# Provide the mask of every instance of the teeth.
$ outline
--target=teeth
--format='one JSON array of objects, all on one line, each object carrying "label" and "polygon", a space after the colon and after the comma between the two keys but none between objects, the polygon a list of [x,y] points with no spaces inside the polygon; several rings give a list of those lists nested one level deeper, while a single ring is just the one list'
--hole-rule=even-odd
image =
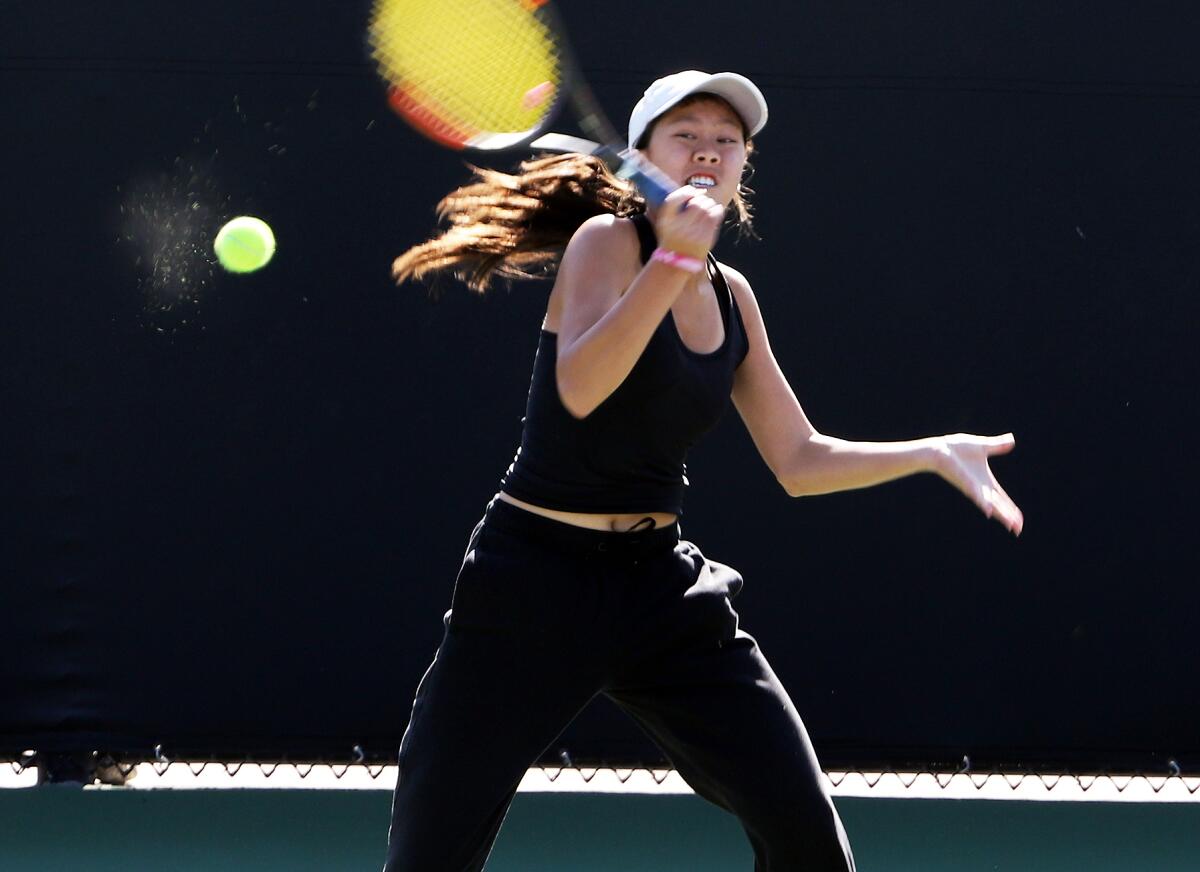
[{"label": "teeth", "polygon": [[711,188],[715,186],[716,180],[709,176],[697,175],[688,179],[688,184],[696,187]]}]

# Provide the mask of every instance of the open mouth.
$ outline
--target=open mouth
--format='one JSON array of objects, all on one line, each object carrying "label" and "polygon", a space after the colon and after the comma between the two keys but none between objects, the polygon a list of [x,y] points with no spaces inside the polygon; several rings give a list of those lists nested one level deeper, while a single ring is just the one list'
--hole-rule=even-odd
[{"label": "open mouth", "polygon": [[709,189],[713,187],[717,184],[716,178],[712,175],[701,173],[690,176],[686,181],[686,185],[704,189]]}]

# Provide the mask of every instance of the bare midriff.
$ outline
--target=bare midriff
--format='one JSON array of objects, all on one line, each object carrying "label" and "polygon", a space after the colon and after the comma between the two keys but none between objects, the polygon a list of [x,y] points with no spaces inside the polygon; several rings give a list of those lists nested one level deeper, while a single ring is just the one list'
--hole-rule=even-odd
[{"label": "bare midriff", "polygon": [[656,529],[674,524],[678,516],[672,513],[653,512],[637,513],[584,513],[553,510],[531,504],[513,497],[501,491],[496,495],[502,500],[537,515],[575,526],[607,532],[626,532],[635,527],[639,530],[646,529],[645,518],[653,519]]}]

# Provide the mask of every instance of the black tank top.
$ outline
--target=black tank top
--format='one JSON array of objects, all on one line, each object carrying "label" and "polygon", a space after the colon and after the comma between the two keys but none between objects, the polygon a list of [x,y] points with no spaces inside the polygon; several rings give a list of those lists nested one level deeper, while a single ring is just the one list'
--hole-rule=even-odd
[{"label": "black tank top", "polygon": [[[541,507],[570,512],[619,513],[681,512],[686,479],[685,457],[693,443],[716,424],[730,403],[734,374],[749,349],[742,318],[725,278],[710,253],[707,268],[715,289],[724,327],[724,340],[717,350],[704,354],[686,348],[668,311],[625,381],[584,419],[575,419],[560,402],[555,375],[557,334],[541,330],[528,397],[521,445],[500,486],[508,495]],[[632,217],[639,236],[642,263],[646,263],[657,244],[651,223],[643,214]]]}]

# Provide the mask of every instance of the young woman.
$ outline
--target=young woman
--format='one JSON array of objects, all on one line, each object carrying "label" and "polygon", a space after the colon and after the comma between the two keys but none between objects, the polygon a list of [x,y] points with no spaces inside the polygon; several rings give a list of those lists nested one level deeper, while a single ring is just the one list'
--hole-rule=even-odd
[{"label": "young woman", "polygon": [[990,474],[988,456],[1012,449],[1013,437],[946,436],[893,443],[849,442],[815,431],[774,360],[753,290],[744,277],[709,254],[729,206],[744,224],[750,216],[741,185],[751,142],[766,121],[767,107],[756,85],[736,74],[686,71],[653,82],[630,116],[629,141],[680,186],[654,209],[596,160],[578,155],[531,160],[514,177],[480,169],[478,182],[448,195],[439,208],[451,229],[397,259],[397,280],[449,269],[481,291],[494,276],[520,277],[558,267],[538,345],[521,445],[498,494],[473,532],[456,583],[442,644],[419,686],[401,749],[385,872],[462,872],[482,869],[522,774],[576,713],[599,692],[611,698],[655,740],[696,793],[739,816],[762,872],[853,870],[853,856],[803,724],[789,697],[729,603],[743,585],[737,571],[707,558],[679,534],[685,452],[733,401],[764,459],[788,493],[797,496],[865,487],[919,472],[937,472],[1016,534],[1023,516]]}]

